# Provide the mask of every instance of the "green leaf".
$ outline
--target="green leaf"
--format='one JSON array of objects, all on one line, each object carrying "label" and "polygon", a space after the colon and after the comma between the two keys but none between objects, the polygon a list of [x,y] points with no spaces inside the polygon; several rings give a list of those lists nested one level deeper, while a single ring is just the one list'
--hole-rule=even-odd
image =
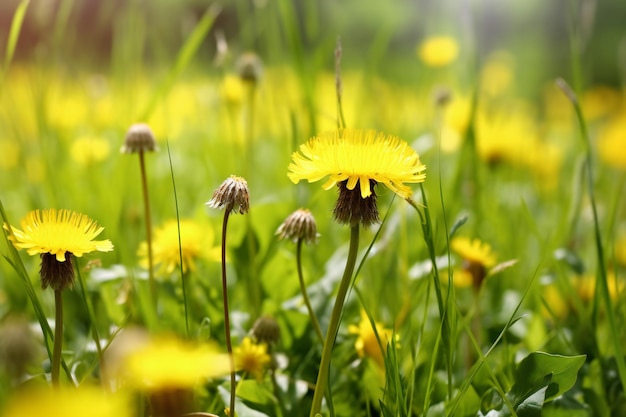
[{"label": "green leaf", "polygon": [[515,381],[510,393],[514,404],[521,404],[521,402],[540,389],[546,386],[545,401],[549,401],[569,390],[575,383],[577,379],[577,373],[584,363],[587,355],[569,356],[555,355],[542,352],[533,352],[521,361],[517,369]]},{"label": "green leaf", "polygon": [[269,385],[256,380],[251,380],[244,380],[238,383],[237,388],[237,396],[243,400],[251,403],[267,405],[276,403],[276,399],[272,392],[272,387]]}]

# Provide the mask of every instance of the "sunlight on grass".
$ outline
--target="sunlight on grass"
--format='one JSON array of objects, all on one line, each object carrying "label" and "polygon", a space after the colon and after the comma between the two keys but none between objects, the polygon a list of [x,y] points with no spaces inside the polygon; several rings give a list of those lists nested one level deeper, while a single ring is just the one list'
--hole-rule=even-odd
[{"label": "sunlight on grass", "polygon": [[620,416],[626,414],[625,309],[626,280],[626,100],[623,89],[624,50],[618,17],[624,6],[573,1],[563,12],[544,2],[470,2],[454,10],[442,3],[310,2],[236,0],[231,2],[121,2],[10,0],[1,6],[3,62],[0,74],[0,210],[4,237],[0,249],[0,415],[197,416],[352,416],[557,417]]}]

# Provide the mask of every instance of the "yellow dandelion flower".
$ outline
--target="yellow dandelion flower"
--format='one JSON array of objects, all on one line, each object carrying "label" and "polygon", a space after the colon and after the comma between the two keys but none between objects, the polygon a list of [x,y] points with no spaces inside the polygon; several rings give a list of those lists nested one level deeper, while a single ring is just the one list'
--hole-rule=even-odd
[{"label": "yellow dandelion flower", "polygon": [[79,388],[37,389],[26,390],[17,394],[10,399],[2,415],[8,417],[40,416],[55,417],[108,417],[112,416],[121,417],[132,417],[134,413],[130,398],[122,393],[110,393],[98,388],[90,386],[80,386]]},{"label": "yellow dandelion flower", "polygon": [[9,238],[17,249],[26,249],[29,255],[44,254],[55,255],[57,261],[64,262],[68,252],[75,256],[80,257],[84,254],[94,251],[108,252],[114,249],[110,240],[93,241],[104,229],[86,215],[69,210],[46,209],[42,211],[38,210],[31,211],[21,222],[22,230],[4,224],[4,228],[11,231]]},{"label": "yellow dandelion flower", "polygon": [[[391,341],[394,336],[392,330],[385,328],[382,324],[375,322],[376,333],[366,313],[363,309],[361,312],[361,319],[358,325],[350,325],[348,329],[349,333],[357,335],[355,346],[357,353],[361,358],[367,357],[373,360],[382,368],[384,368],[384,355],[386,351],[387,344]],[[375,334],[377,333],[380,340],[380,345]],[[398,341],[398,335],[395,335],[395,340]],[[381,344],[383,348],[381,351]]]},{"label": "yellow dandelion flower", "polygon": [[207,379],[227,375],[230,371],[230,367],[228,355],[219,352],[215,347],[208,345],[198,345],[188,344],[176,339],[164,337],[155,339],[148,344],[130,353],[126,358],[126,366],[119,367],[125,371],[125,375],[130,385],[136,388],[147,391],[156,391],[171,388],[191,388],[197,383]]},{"label": "yellow dandelion flower", "polygon": [[239,371],[244,371],[254,376],[258,379],[262,378],[264,372],[271,360],[271,358],[267,352],[267,345],[263,343],[254,343],[250,337],[245,337],[242,341],[241,345],[235,348],[233,352],[235,363],[235,368]]},{"label": "yellow dandelion flower", "polygon": [[[182,265],[183,273],[196,270],[196,259],[203,258],[213,261],[220,261],[220,247],[213,247],[214,234],[213,230],[209,225],[196,222],[192,220],[180,220],[180,249],[179,251],[179,233],[177,220],[173,219],[168,221],[159,228],[155,230],[153,240],[153,254],[155,265],[160,265],[160,274],[170,274],[181,266],[180,251],[182,249]],[[143,241],[139,246],[138,255],[141,259],[140,266],[148,267],[148,249],[147,242]]]},{"label": "yellow dandelion flower", "polygon": [[459,255],[463,260],[463,269],[471,275],[474,288],[478,289],[487,275],[489,269],[496,264],[496,259],[489,244],[482,242],[477,239],[472,239],[465,237],[454,237],[450,243],[451,249]]},{"label": "yellow dandelion flower", "polygon": [[113,244],[108,240],[94,241],[93,239],[101,233],[104,228],[85,215],[68,210],[47,209],[42,211],[37,210],[29,212],[21,223],[23,231],[5,223],[3,227],[11,232],[8,238],[17,249],[26,249],[29,255],[41,254],[41,267],[40,272],[41,282],[44,289],[50,286],[55,290],[62,290],[74,284],[74,270],[71,260],[73,256],[80,257],[85,253],[96,251],[106,252],[113,250]]},{"label": "yellow dandelion flower", "polygon": [[443,67],[453,62],[458,57],[459,49],[457,42],[453,37],[447,36],[433,36],[423,41],[419,46],[417,52],[420,59],[427,65],[431,67]]},{"label": "yellow dandelion flower", "polygon": [[80,164],[86,166],[105,160],[108,156],[110,152],[110,145],[105,139],[96,137],[84,136],[75,140],[72,144],[70,149],[70,153],[73,159]]},{"label": "yellow dandelion flower", "polygon": [[394,136],[370,130],[352,129],[345,129],[327,132],[311,139],[306,143],[300,146],[300,150],[292,155],[293,162],[289,166],[289,177],[295,184],[302,180],[313,182],[318,181],[326,177],[330,177],[322,187],[327,190],[345,181],[348,190],[353,190],[359,183],[362,199],[372,195],[371,182],[382,183],[395,193],[404,198],[410,197],[413,191],[403,183],[419,183],[424,181],[426,177],[425,171],[426,167],[420,162],[419,155],[405,142]]}]

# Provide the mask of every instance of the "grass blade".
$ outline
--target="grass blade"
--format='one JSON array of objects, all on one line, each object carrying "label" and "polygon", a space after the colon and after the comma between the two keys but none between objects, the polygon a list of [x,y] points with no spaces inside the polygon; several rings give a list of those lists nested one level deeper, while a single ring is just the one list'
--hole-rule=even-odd
[{"label": "grass blade", "polygon": [[4,72],[8,71],[11,62],[16,48],[19,36],[24,19],[30,0],[22,0],[18,6],[13,17],[11,24],[9,35],[7,42],[5,55],[4,66]]}]

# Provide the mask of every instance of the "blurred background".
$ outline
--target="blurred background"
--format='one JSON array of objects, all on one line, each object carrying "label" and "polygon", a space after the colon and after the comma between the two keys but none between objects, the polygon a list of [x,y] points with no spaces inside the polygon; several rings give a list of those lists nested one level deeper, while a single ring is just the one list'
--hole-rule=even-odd
[{"label": "blurred background", "polygon": [[[418,44],[428,36],[442,34],[451,35],[459,41],[461,66],[455,69],[460,76],[471,77],[475,68],[495,51],[508,50],[518,70],[516,85],[528,94],[536,93],[538,85],[557,76],[569,77],[570,23],[573,9],[580,9],[579,39],[585,51],[584,67],[586,84],[621,85],[626,52],[625,37],[626,6],[619,0],[594,1],[540,0],[508,1],[489,0],[337,1],[237,0],[218,2],[191,0],[31,0],[15,55],[17,61],[63,66],[69,72],[82,70],[103,72],[136,70],[151,71],[169,64],[210,3],[221,8],[214,25],[199,51],[195,69],[209,73],[217,70],[220,65],[230,65],[232,57],[249,50],[257,52],[266,65],[288,63],[297,58],[293,42],[300,41],[304,64],[333,70],[333,55],[328,53],[340,35],[344,48],[344,65],[401,80],[420,78],[415,51]],[[0,4],[0,48],[5,47],[11,20],[19,0],[3,0]],[[228,56],[218,56],[217,39],[222,39],[228,46]],[[298,18],[285,26],[285,17],[292,13]]]}]

